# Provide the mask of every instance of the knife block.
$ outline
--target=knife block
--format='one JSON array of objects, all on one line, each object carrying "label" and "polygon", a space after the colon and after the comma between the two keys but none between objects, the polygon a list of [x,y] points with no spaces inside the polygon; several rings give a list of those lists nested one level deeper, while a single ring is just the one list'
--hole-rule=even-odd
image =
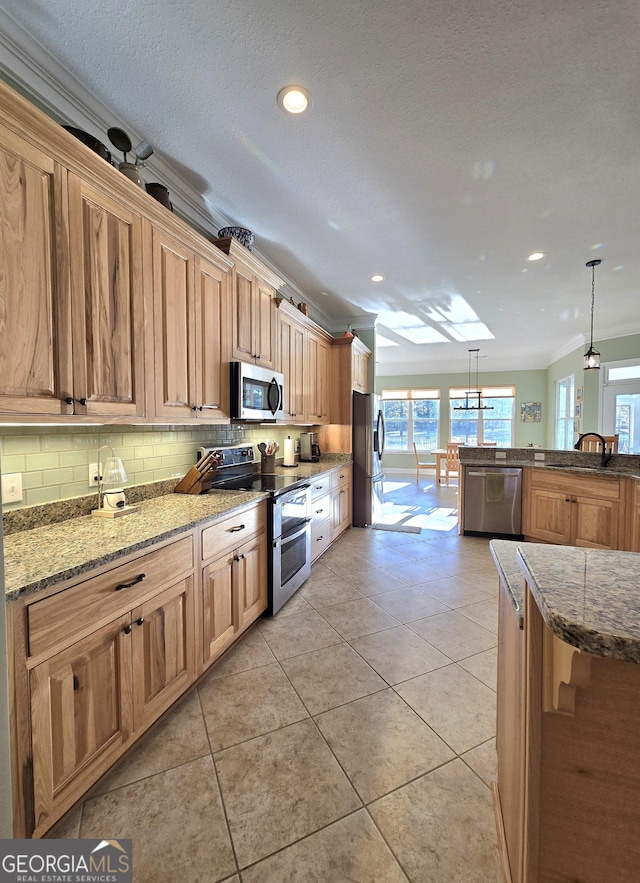
[{"label": "knife block", "polygon": [[174,493],[195,494],[199,494],[203,492],[203,477],[195,466],[190,468],[183,478],[178,483],[174,489]]}]

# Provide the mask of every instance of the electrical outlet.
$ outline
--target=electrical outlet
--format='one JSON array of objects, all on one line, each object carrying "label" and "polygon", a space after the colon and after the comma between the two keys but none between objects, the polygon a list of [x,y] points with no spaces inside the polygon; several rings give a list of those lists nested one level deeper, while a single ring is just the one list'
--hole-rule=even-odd
[{"label": "electrical outlet", "polygon": [[89,463],[89,472],[88,476],[89,480],[89,485],[97,487],[98,485],[98,463]]},{"label": "electrical outlet", "polygon": [[7,503],[22,502],[23,498],[22,483],[22,473],[11,473],[2,475],[2,499],[3,503]]}]

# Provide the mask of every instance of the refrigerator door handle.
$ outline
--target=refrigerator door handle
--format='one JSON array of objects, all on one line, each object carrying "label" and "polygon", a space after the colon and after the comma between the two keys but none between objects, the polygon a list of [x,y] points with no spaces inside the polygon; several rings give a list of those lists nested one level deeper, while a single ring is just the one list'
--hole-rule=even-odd
[{"label": "refrigerator door handle", "polygon": [[378,456],[381,459],[383,455],[385,444],[385,425],[382,410],[378,411],[376,430],[376,445]]}]

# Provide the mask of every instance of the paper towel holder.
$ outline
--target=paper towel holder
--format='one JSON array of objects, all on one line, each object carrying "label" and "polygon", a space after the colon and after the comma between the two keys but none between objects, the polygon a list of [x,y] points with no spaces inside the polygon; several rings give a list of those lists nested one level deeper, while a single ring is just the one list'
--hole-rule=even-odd
[{"label": "paper towel holder", "polygon": [[[284,441],[284,457],[283,468],[298,468],[298,465],[295,461],[295,441],[294,442],[289,435]],[[287,462],[287,460],[291,460],[292,458],[294,462]]]}]

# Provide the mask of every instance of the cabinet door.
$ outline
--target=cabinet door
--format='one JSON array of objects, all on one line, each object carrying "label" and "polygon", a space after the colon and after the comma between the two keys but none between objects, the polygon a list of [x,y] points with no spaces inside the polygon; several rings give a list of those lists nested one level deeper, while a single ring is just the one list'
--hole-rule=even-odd
[{"label": "cabinet door", "polygon": [[256,363],[268,368],[275,368],[275,324],[276,320],[274,302],[275,292],[273,288],[257,278],[254,283],[254,340],[256,359]]},{"label": "cabinet door", "polygon": [[74,413],[64,400],[72,395],[71,326],[69,283],[66,171],[45,154],[0,125],[0,301],[2,305],[0,347],[0,411],[6,414],[61,415]]},{"label": "cabinet door", "polygon": [[30,673],[35,819],[37,828],[60,802],[69,805],[103,772],[112,764],[130,734],[132,721],[130,692],[131,650],[130,620],[127,614],[37,666]]},{"label": "cabinet door", "polygon": [[569,494],[561,491],[557,492],[542,488],[531,487],[529,499],[528,514],[524,529],[526,536],[535,539],[550,543],[572,545],[572,502]]},{"label": "cabinet door", "polygon": [[499,594],[497,684],[496,747],[498,754],[498,787],[507,854],[512,883],[519,883],[522,879],[522,857],[524,830],[525,746],[525,690],[524,631],[519,628],[507,588],[501,584]]},{"label": "cabinet door", "polygon": [[69,174],[69,213],[75,413],[97,416],[144,416],[143,286],[142,223],[140,216],[92,185]]},{"label": "cabinet door", "polygon": [[252,540],[243,545],[234,556],[234,586],[238,600],[239,629],[242,630],[250,624],[267,608],[267,571],[266,534],[261,533]]},{"label": "cabinet door", "polygon": [[155,357],[155,396],[157,417],[168,417],[177,423],[195,418],[197,405],[195,338],[194,256],[192,251],[164,232],[153,228],[153,266]]},{"label": "cabinet door", "polygon": [[237,264],[233,273],[232,308],[232,359],[253,362],[257,351],[254,347],[254,278],[252,272],[244,269],[241,264]]},{"label": "cabinet door", "polygon": [[196,369],[198,417],[209,421],[213,419],[229,419],[229,370],[227,306],[228,292],[228,276],[226,271],[199,257],[195,265],[195,291],[196,295],[195,316],[196,340]]},{"label": "cabinet door", "polygon": [[203,569],[203,656],[205,666],[219,656],[234,640],[238,625],[237,605],[233,589],[233,554],[230,554],[214,562]]},{"label": "cabinet door", "polygon": [[136,730],[146,725],[159,716],[186,688],[195,675],[194,596],[193,577],[188,577],[134,609],[131,614],[133,630],[133,704],[134,726]]},{"label": "cabinet door", "polygon": [[333,492],[332,497],[332,541],[348,528],[351,522],[351,484],[346,484]]},{"label": "cabinet door", "polygon": [[329,374],[330,358],[330,344],[321,337],[309,332],[307,336],[308,370],[309,381],[308,386],[309,394],[306,415],[311,422],[320,424],[329,422],[330,380]]},{"label": "cabinet door", "polygon": [[573,529],[572,544],[583,547],[605,549],[618,549],[618,529],[620,509],[620,504],[616,501],[601,500],[575,496],[572,503],[573,509]]},{"label": "cabinet door", "polygon": [[305,391],[304,385],[306,376],[304,368],[305,334],[304,328],[299,325],[289,316],[278,312],[279,358],[279,369],[285,377],[284,396],[285,419],[304,419],[305,411],[304,399]]}]

